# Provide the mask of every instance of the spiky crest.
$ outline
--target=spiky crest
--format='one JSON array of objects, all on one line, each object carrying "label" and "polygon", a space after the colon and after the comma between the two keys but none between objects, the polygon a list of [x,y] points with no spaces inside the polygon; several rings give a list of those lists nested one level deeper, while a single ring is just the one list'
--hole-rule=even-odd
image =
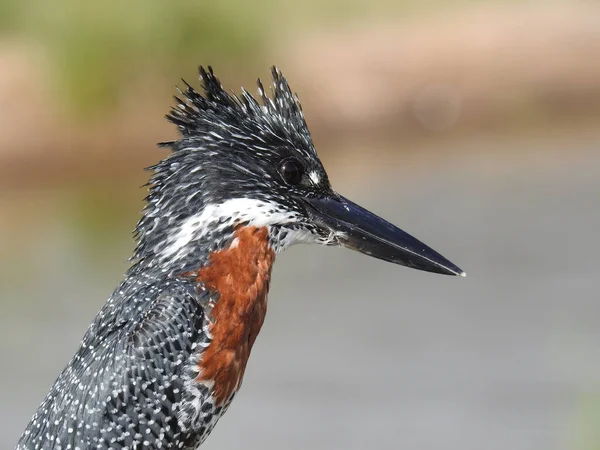
[{"label": "spiky crest", "polygon": [[[276,202],[286,204],[289,189],[278,190],[278,184],[273,180],[271,170],[282,159],[293,156],[302,160],[310,173],[318,173],[323,187],[328,185],[327,176],[318,158],[297,96],[293,94],[284,76],[277,67],[272,68],[273,85],[269,96],[259,78],[257,98],[242,88],[240,95],[225,91],[210,66],[198,68],[203,90],[199,92],[186,82],[166,118],[178,127],[181,139],[160,144],[171,148],[172,154],[148,169],[153,172],[148,184],[149,190],[144,211],[135,231],[138,243],[133,259],[157,262],[156,254],[168,254],[173,242],[184,242],[177,237],[190,217],[203,213],[208,204],[217,207],[232,199],[251,199],[260,203]],[[215,245],[221,243],[224,236],[212,236]],[[268,212],[273,218],[274,210]]]},{"label": "spiky crest", "polygon": [[[291,90],[286,79],[278,68],[273,65],[271,72],[273,78],[272,97],[268,96],[261,80],[257,79],[258,94],[262,104],[250,93],[242,87],[241,96],[225,91],[210,65],[206,69],[200,65],[199,72],[204,94],[198,92],[184,80],[185,89],[179,89],[182,98],[174,96],[176,104],[166,116],[168,120],[177,126],[183,138],[198,138],[204,133],[214,131],[215,125],[224,124],[228,128],[234,127],[245,129],[249,120],[267,127],[282,125],[290,127],[304,135],[309,135],[299,99]],[[168,141],[165,145],[172,145]]]}]

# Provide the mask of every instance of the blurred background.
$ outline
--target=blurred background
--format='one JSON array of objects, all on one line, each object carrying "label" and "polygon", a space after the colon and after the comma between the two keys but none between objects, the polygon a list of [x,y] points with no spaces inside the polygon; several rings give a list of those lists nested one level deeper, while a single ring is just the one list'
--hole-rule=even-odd
[{"label": "blurred background", "polygon": [[0,374],[0,447],[11,449],[55,378],[73,354],[90,321],[123,276],[134,244],[130,233],[139,217],[147,174],[142,169],[166,155],[155,144],[175,137],[175,129],[163,119],[181,76],[197,87],[196,66],[212,64],[225,87],[238,91],[241,84],[253,91],[256,76],[268,80],[270,64],[278,64],[300,97],[318,149],[336,189],[425,241],[468,272],[466,280],[420,273],[337,249],[296,247],[281,255],[275,268],[268,317],[249,364],[244,388],[203,449],[294,449],[600,449],[600,298],[597,287],[600,219],[600,3],[589,0],[460,0],[200,1],[108,0],[90,3],[76,0],[0,0],[0,352],[4,368]]}]

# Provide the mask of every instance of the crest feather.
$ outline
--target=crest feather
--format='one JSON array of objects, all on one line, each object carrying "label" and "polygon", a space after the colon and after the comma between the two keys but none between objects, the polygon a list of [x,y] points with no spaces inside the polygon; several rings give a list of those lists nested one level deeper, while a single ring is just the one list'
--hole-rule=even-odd
[{"label": "crest feather", "polygon": [[271,70],[273,84],[270,97],[267,93],[261,80],[257,79],[259,101],[253,95],[243,88],[240,95],[228,92],[223,88],[210,65],[206,68],[199,66],[199,76],[202,83],[202,92],[198,92],[183,79],[184,88],[179,90],[180,96],[174,96],[175,104],[166,116],[169,121],[176,125],[184,138],[192,138],[202,134],[213,125],[224,122],[230,126],[241,126],[249,120],[270,125],[280,123],[304,134],[308,132],[299,99],[291,90],[285,77],[277,67],[273,66]]}]

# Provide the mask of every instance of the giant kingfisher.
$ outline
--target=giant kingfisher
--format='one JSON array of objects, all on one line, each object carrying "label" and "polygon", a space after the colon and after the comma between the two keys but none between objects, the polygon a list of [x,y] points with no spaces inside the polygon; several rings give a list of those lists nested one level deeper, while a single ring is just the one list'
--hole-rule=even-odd
[{"label": "giant kingfisher", "polygon": [[137,245],[129,271],[88,328],[76,353],[59,376],[18,441],[17,450],[158,449],[198,449],[229,406],[241,384],[250,352],[265,318],[271,271],[277,253],[298,242],[340,245],[389,262],[436,273],[465,276],[462,270],[432,249],[400,229],[335,192],[316,152],[298,99],[279,70],[272,68],[273,86],[270,96],[258,79],[258,98],[243,90],[239,96],[226,92],[210,68],[200,68],[203,94],[186,85],[167,117],[178,128],[180,139],[161,144],[172,149],[168,156],[153,166],[144,212],[136,228]]}]

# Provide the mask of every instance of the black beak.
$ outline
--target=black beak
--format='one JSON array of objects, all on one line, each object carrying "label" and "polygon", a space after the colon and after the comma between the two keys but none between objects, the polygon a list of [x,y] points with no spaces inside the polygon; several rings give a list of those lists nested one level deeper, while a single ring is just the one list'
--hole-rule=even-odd
[{"label": "black beak", "polygon": [[376,215],[343,197],[336,194],[332,197],[318,198],[304,198],[310,218],[316,225],[334,232],[338,242],[349,248],[379,259],[421,270],[443,274],[467,276],[461,269],[435,251],[412,236]]}]

